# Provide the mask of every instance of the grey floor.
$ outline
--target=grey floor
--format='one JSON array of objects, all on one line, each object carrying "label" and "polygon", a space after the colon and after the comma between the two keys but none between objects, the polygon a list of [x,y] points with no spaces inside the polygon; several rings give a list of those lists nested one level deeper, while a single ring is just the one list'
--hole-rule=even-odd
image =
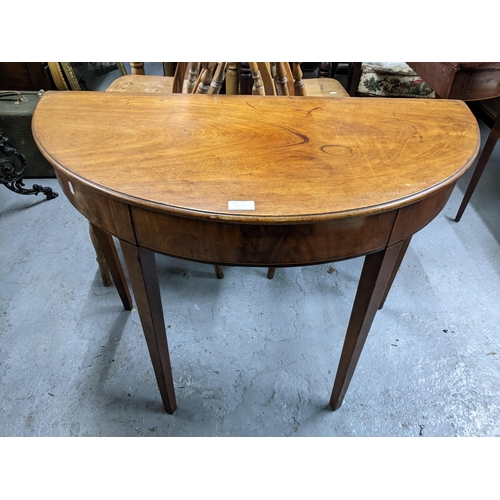
[{"label": "grey floor", "polygon": [[[453,221],[471,171],[460,180],[444,210],[434,221],[414,237],[383,310],[378,312],[342,408],[333,413],[327,406],[363,259],[317,266],[278,270],[274,280],[267,280],[265,268],[225,268],[225,278],[217,281],[210,266],[158,256],[157,261],[179,410],[172,416],[163,411],[136,309],[126,313],[114,288],[102,286],[85,219],[67,201],[54,179],[27,179],[26,184],[40,183],[61,193],[57,200],[18,195],[0,187],[0,436],[500,436],[500,199],[500,149],[498,145],[461,223]],[[490,129],[481,124],[483,143]]]}]

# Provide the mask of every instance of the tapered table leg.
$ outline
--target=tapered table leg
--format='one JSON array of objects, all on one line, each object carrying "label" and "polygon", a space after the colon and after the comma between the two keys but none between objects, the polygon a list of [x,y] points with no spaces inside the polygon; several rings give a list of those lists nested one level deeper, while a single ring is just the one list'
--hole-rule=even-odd
[{"label": "tapered table leg", "polygon": [[403,241],[393,246],[383,250],[366,256],[361,275],[339,363],[331,397],[330,404],[333,410],[339,409],[350,382],[372,323],[383,297],[387,294],[390,281],[397,270],[399,257],[403,246]]},{"label": "tapered table leg", "polygon": [[176,402],[169,354],[157,272],[154,252],[122,241],[120,242],[132,287],[153,367],[165,410],[171,414],[176,410]]},{"label": "tapered table leg", "polygon": [[91,232],[97,241],[98,245],[94,245],[97,253],[98,249],[104,258],[106,264],[113,279],[116,288],[122,301],[125,310],[132,310],[132,301],[123,270],[116,249],[112,236],[105,232],[95,225],[91,224]]},{"label": "tapered table leg", "polygon": [[455,222],[459,222],[468,204],[492,153],[500,136],[500,113],[497,117],[486,142],[468,186],[462,202],[456,215]]}]

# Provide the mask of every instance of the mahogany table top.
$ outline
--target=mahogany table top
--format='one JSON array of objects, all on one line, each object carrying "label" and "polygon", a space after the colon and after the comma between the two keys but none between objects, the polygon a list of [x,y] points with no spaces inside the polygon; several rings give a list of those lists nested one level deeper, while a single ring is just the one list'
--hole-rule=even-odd
[{"label": "mahogany table top", "polygon": [[[159,211],[191,217],[253,223],[301,222],[366,215],[404,206],[424,198],[460,177],[474,159],[479,145],[479,130],[475,118],[463,102],[450,100],[289,97],[222,95],[160,95],[90,92],[47,92],[40,101],[33,118],[33,130],[38,146],[53,163],[109,196]],[[228,201],[254,201],[254,210],[228,209]]]}]

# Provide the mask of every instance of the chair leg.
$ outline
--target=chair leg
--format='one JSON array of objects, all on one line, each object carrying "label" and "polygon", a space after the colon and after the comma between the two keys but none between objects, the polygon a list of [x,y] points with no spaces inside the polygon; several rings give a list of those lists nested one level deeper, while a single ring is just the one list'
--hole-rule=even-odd
[{"label": "chair leg", "polygon": [[472,177],[468,186],[462,202],[455,218],[455,222],[459,222],[470,200],[475,189],[486,166],[498,140],[500,136],[500,113],[496,119],[480,156]]}]

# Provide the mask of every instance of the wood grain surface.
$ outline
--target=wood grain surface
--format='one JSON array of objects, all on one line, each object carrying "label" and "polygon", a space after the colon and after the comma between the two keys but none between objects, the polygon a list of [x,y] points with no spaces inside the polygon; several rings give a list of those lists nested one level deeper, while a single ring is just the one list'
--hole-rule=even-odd
[{"label": "wood grain surface", "polygon": [[[470,165],[477,153],[479,138],[477,122],[466,105],[461,101],[351,98],[345,99],[326,99],[311,97],[218,95],[150,95],[90,92],[47,92],[38,105],[33,118],[33,132],[40,150],[56,168],[73,174],[109,196],[166,213],[247,223],[279,223],[321,220],[370,214],[411,204],[456,181]],[[255,202],[255,211],[228,210],[230,200],[251,200]]]}]

